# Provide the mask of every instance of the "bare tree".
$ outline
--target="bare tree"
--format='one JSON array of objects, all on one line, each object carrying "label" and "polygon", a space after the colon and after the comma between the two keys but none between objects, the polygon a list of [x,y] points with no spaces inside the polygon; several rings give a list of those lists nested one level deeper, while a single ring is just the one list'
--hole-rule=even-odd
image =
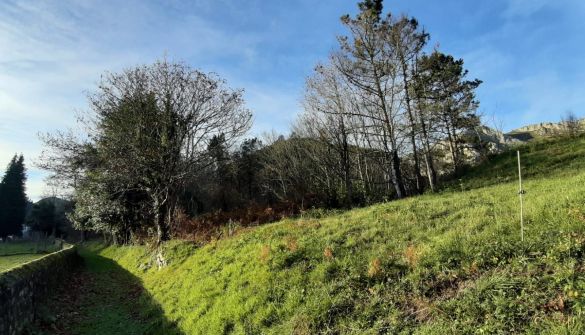
[{"label": "bare tree", "polygon": [[352,169],[352,157],[350,138],[351,130],[351,105],[348,101],[351,97],[346,88],[339,72],[334,67],[320,65],[316,67],[314,75],[307,79],[304,103],[305,111],[300,120],[301,126],[307,131],[309,136],[320,139],[331,147],[337,154],[339,158],[339,171],[344,183],[345,193],[345,205],[349,207],[352,203],[353,194]]},{"label": "bare tree", "polygon": [[571,137],[576,137],[583,131],[581,119],[580,119],[571,111],[567,111],[563,116],[561,120],[562,127],[564,135]]},{"label": "bare tree", "polygon": [[368,118],[372,123],[368,133],[377,134],[379,142],[382,146],[387,156],[390,177],[397,199],[406,196],[406,192],[400,164],[398,131],[397,120],[401,101],[399,96],[401,88],[397,64],[397,57],[396,50],[389,44],[390,22],[380,19],[381,2],[365,2],[360,4],[362,11],[356,18],[342,17],[342,21],[350,31],[350,37],[340,37],[341,51],[336,59],[335,65],[344,75],[347,81],[355,87],[356,93],[363,103],[359,116]]},{"label": "bare tree", "polygon": [[[412,92],[410,83],[414,73],[409,69],[414,68],[414,63],[429,39],[429,35],[425,32],[418,29],[418,22],[413,18],[401,17],[395,21],[391,21],[390,43],[395,50],[397,55],[401,72],[404,89],[404,102],[408,124],[408,135],[412,149],[413,162],[417,193],[422,193],[424,189],[423,179],[421,172],[416,139],[417,124],[411,97]],[[387,20],[391,20],[390,16]]]}]

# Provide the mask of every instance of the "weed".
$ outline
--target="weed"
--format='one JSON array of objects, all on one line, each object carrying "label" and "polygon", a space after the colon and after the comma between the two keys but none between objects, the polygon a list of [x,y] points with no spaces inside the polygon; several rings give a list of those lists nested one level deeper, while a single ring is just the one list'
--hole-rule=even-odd
[{"label": "weed", "polygon": [[285,240],[285,243],[288,250],[292,252],[296,252],[298,249],[298,242],[296,238],[292,236],[287,236]]},{"label": "weed", "polygon": [[333,252],[332,248],[328,246],[328,247],[325,248],[323,252],[323,255],[326,260],[332,260],[333,258]]},{"label": "weed", "polygon": [[270,260],[271,251],[271,247],[268,245],[264,245],[261,247],[260,254],[260,260],[264,263],[268,262],[269,258]]},{"label": "weed", "polygon": [[382,270],[381,262],[379,258],[375,258],[371,261],[370,261],[367,274],[368,274],[368,276],[372,278],[380,275]]},{"label": "weed", "polygon": [[420,252],[414,244],[409,244],[405,250],[404,253],[404,257],[406,261],[409,266],[415,268],[419,260]]}]

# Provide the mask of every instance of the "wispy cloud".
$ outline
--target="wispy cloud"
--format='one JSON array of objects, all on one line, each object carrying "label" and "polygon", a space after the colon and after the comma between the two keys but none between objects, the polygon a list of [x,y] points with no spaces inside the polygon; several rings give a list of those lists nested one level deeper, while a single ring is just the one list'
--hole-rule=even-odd
[{"label": "wispy cloud", "polygon": [[545,121],[559,121],[564,113],[569,111],[583,115],[583,106],[585,106],[585,95],[574,89],[574,83],[563,80],[556,71],[543,71],[530,76],[515,80],[504,81],[500,88],[502,91],[514,92],[514,98],[523,102],[523,107],[519,113],[514,115],[519,123],[525,125]]},{"label": "wispy cloud", "polygon": [[237,58],[244,62],[253,62],[261,35],[242,32],[230,33],[195,15],[181,15],[175,18],[167,17],[161,4],[132,1],[122,3],[118,1],[88,2],[71,1],[53,2],[35,2],[5,1],[0,4],[0,68],[0,170],[4,168],[14,153],[24,153],[29,171],[28,192],[30,198],[37,200],[43,195],[43,179],[47,174],[34,166],[42,147],[36,133],[74,126],[74,111],[85,108],[84,91],[92,90],[104,70],[113,71],[140,63],[148,63],[168,52],[169,57],[188,60],[200,64],[210,63],[219,58]]},{"label": "wispy cloud", "polygon": [[554,1],[548,0],[508,0],[508,4],[507,7],[502,14],[505,18],[524,17],[530,16],[539,11],[543,9]]}]

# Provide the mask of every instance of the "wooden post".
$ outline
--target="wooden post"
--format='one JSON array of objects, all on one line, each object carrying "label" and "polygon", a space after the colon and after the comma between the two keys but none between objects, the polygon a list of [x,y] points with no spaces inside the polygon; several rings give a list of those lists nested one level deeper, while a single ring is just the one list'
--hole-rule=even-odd
[{"label": "wooden post", "polygon": [[523,243],[524,239],[524,232],[523,211],[523,197],[524,191],[522,188],[522,182],[521,167],[520,152],[518,149],[517,153],[518,165],[519,185],[519,190],[518,195],[519,193],[520,207],[520,215],[521,235],[521,240]]}]

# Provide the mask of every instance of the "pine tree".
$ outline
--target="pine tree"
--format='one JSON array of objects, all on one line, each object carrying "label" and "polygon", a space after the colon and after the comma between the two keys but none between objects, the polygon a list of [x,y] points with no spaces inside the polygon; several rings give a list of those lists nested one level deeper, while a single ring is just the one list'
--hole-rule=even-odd
[{"label": "pine tree", "polygon": [[26,213],[27,199],[25,192],[26,173],[24,163],[24,157],[15,155],[9,163],[5,174],[0,184],[0,237],[5,238],[10,235],[21,235]]}]

